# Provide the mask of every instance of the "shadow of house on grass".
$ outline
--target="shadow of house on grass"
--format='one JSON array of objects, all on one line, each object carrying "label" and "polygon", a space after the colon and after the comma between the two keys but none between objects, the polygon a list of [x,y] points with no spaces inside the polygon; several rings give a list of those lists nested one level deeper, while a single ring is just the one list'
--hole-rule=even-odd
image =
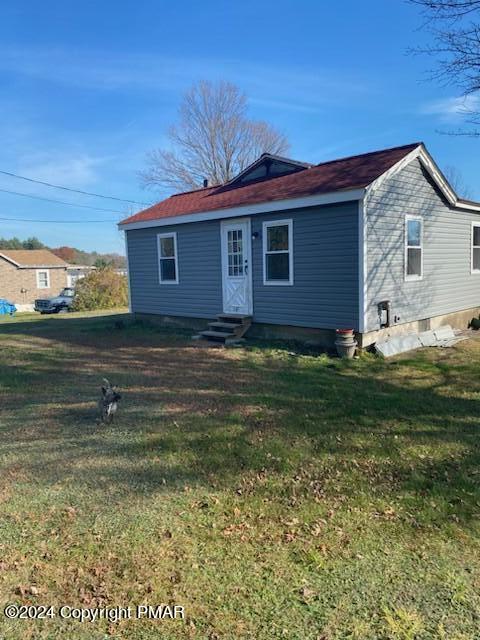
[{"label": "shadow of house on grass", "polygon": [[[478,514],[480,504],[478,422],[478,401],[465,394],[464,383],[468,379],[470,391],[478,391],[475,361],[456,365],[454,349],[431,362],[426,353],[392,363],[370,361],[348,364],[324,358],[300,358],[279,353],[273,358],[257,352],[198,349],[177,335],[127,330],[112,338],[110,325],[97,325],[94,331],[70,338],[39,327],[28,335],[41,338],[37,351],[18,354],[19,364],[6,365],[2,395],[2,449],[38,482],[49,484],[68,481],[127,500],[128,495],[183,490],[186,485],[212,489],[228,487],[232,490],[289,495],[294,481],[298,495],[307,499],[311,482],[324,482],[326,492],[340,493],[349,501],[361,493],[386,502],[401,499],[415,510],[414,519],[422,523],[422,505],[439,504],[434,526],[454,521],[468,526]],[[110,426],[97,424],[96,401],[102,376],[109,377],[124,393],[117,420]],[[260,477],[270,483],[252,481],[245,490],[245,479]],[[16,335],[12,324],[8,335]]]}]

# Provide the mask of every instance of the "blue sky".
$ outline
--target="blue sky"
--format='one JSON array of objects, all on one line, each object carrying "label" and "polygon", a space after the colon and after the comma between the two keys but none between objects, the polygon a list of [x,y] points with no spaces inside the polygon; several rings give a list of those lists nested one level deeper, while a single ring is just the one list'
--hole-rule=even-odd
[{"label": "blue sky", "polygon": [[[243,0],[237,3],[221,0],[166,2],[159,0],[85,0],[81,2],[18,0],[0,7],[0,169],[76,188],[146,202],[161,198],[140,187],[136,172],[144,167],[146,151],[165,144],[165,130],[174,120],[182,94],[194,81],[225,79],[237,84],[248,94],[251,117],[266,119],[289,136],[292,158],[315,162],[423,139],[441,167],[452,165],[461,171],[475,198],[480,198],[480,142],[475,139],[442,135],[437,131],[457,128],[461,123],[455,87],[441,87],[428,80],[429,59],[406,54],[408,47],[428,43],[429,35],[419,30],[422,21],[417,8],[401,0],[346,0],[336,3],[313,0]],[[46,220],[108,220],[104,223],[62,224],[0,221],[0,237],[36,235],[50,245],[69,244],[88,250],[123,252],[123,239],[114,222],[136,209],[123,204],[70,194],[0,176],[0,188],[115,210],[111,213],[48,203],[0,193],[0,217]]]}]

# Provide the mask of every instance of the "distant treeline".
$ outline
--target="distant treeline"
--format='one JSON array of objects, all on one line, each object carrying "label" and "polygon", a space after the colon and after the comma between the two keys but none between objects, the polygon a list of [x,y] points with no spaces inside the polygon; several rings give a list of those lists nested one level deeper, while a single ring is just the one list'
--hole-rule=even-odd
[{"label": "distant treeline", "polygon": [[48,249],[68,263],[73,264],[102,267],[103,266],[111,266],[117,268],[125,268],[126,263],[125,257],[116,253],[99,253],[95,251],[91,252],[82,251],[73,247],[66,246],[56,247],[50,247],[41,242],[38,238],[32,237],[25,240],[21,240],[16,237],[10,239],[0,238],[0,251],[3,249],[25,249],[29,250],[36,249]]}]

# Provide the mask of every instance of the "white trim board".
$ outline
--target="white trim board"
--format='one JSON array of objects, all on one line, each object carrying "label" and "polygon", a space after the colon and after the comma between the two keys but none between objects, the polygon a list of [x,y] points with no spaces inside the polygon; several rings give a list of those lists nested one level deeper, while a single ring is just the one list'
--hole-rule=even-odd
[{"label": "white trim board", "polygon": [[[49,289],[51,288],[50,277],[50,272],[48,268],[39,268],[37,269],[36,270],[36,279],[37,289]],[[40,273],[42,273],[46,274],[46,284],[45,286],[41,286],[41,285],[39,277]]]},{"label": "white trim board", "polygon": [[124,224],[118,223],[119,229],[124,230],[138,229],[181,224],[211,220],[216,220],[246,216],[264,213],[278,212],[279,211],[352,201],[363,198],[366,190],[361,188],[303,197],[265,202],[255,204],[195,213]]},{"label": "white trim board", "polygon": [[[177,233],[175,232],[157,233],[157,251],[158,269],[159,285],[179,285],[178,257],[177,240]],[[162,279],[161,260],[174,260],[175,270],[175,279],[168,280]],[[162,256],[161,249],[161,238],[173,238],[174,256]]]},{"label": "white trim board", "polygon": [[[423,267],[424,259],[424,245],[423,241],[424,231],[424,218],[420,215],[414,215],[409,214],[405,215],[404,228],[404,282],[417,282],[423,280],[424,271]],[[408,274],[408,249],[420,249],[421,253],[420,254],[421,261],[420,262],[420,274]],[[420,245],[408,245],[408,225],[409,221],[417,221],[421,223],[420,232]]]},{"label": "white trim board", "polygon": [[422,165],[427,171],[437,186],[451,205],[456,208],[465,209],[478,212],[480,213],[480,203],[470,202],[466,202],[459,198],[423,144],[421,144],[413,150],[387,171],[380,176],[369,185],[366,190],[366,199],[381,186],[384,182],[404,168],[414,160],[418,158]]},{"label": "white trim board", "polygon": [[0,257],[4,259],[14,265],[18,267],[20,267],[20,264],[9,257],[0,252]]},{"label": "white trim board", "polygon": [[367,223],[367,219],[365,213],[364,199],[358,201],[358,301],[359,325],[358,329],[360,333],[364,333],[367,322],[368,279],[367,278],[368,263],[367,238],[368,234]]},{"label": "white trim board", "polygon": [[[281,220],[264,221],[262,225],[262,252],[263,274],[263,286],[294,286],[294,257],[293,253],[294,249],[293,232],[293,219],[283,219]],[[272,253],[288,253],[289,265],[289,276],[288,280],[267,280],[267,255]],[[268,228],[277,226],[287,226],[288,230],[288,250],[284,250],[277,252],[268,251],[268,244],[267,240],[268,234]]]},{"label": "white trim board", "polygon": [[480,274],[480,269],[474,269],[473,262],[473,256],[474,248],[479,248],[479,245],[474,245],[474,229],[480,227],[480,222],[476,222],[472,221],[471,224],[470,250],[470,271],[471,275]]},{"label": "white trim board", "polygon": [[129,313],[132,313],[132,306],[131,289],[130,272],[129,255],[128,246],[127,235],[128,234],[124,233],[124,241],[126,257],[127,279],[127,285],[128,305]]}]

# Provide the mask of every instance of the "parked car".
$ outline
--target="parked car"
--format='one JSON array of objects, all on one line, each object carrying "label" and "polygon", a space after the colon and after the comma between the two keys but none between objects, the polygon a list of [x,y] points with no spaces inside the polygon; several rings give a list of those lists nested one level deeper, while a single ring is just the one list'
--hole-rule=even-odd
[{"label": "parked car", "polygon": [[42,314],[53,313],[67,313],[72,305],[75,293],[74,289],[70,287],[67,287],[62,290],[58,296],[50,298],[40,299],[36,299],[35,302],[34,309]]}]

